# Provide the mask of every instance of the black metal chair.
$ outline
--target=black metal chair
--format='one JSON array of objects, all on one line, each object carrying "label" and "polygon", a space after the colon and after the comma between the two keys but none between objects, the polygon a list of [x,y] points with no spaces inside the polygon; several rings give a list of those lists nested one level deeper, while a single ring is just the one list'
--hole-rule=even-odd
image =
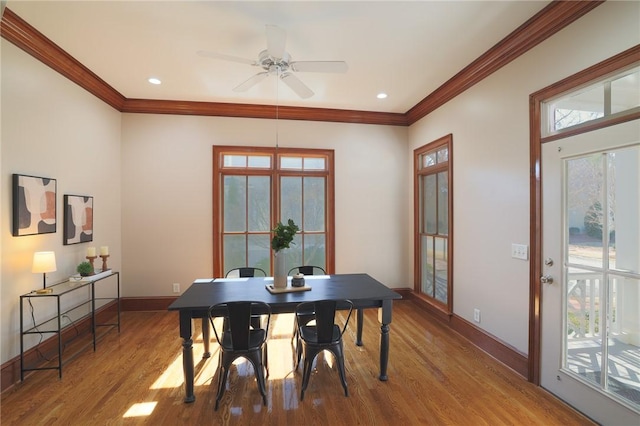
[{"label": "black metal chair", "polygon": [[[294,273],[301,273],[304,275],[326,275],[326,271],[322,267],[318,266],[310,265],[305,265],[303,266],[298,266],[290,269],[287,275],[291,276],[293,272]],[[313,315],[310,313],[306,316],[301,313],[300,312],[299,321],[301,325],[305,325],[313,320]],[[294,328],[291,340],[292,344],[297,339],[298,333],[298,329],[294,322]]]},{"label": "black metal chair", "polygon": [[[335,359],[343,388],[346,396],[348,395],[344,362],[343,341],[342,337],[346,329],[353,310],[353,303],[349,300],[338,301],[334,300],[324,300],[312,302],[304,302],[298,305],[295,310],[295,316],[297,325],[298,314],[302,312],[305,317],[309,310],[313,312],[315,319],[315,325],[308,325],[298,324],[298,343],[296,349],[296,370],[300,363],[301,357],[304,357],[304,364],[300,398],[302,402],[308,384],[314,359],[321,352],[326,350],[331,352]],[[349,309],[343,327],[335,323],[335,317],[336,309]]]},{"label": "black metal chair", "polygon": [[304,266],[298,266],[293,268],[289,270],[288,275],[290,276],[294,273],[301,273],[305,275],[326,275],[326,271],[322,267],[310,265],[306,265]]},{"label": "black metal chair", "polygon": [[[257,276],[267,276],[266,272],[262,269],[257,267],[240,267],[231,269],[225,274],[225,278],[251,278]],[[260,317],[253,317],[251,323],[254,328],[260,328]]]},{"label": "black metal chair", "polygon": [[262,276],[266,277],[267,273],[263,269],[256,267],[240,267],[231,269],[226,273],[225,278],[245,278],[249,277]]},{"label": "black metal chair", "polygon": [[[208,316],[217,341],[220,346],[220,353],[218,370],[219,378],[215,409],[217,410],[225,389],[230,367],[237,358],[243,357],[252,363],[259,390],[263,399],[263,404],[267,405],[266,388],[266,377],[268,377],[267,346],[267,341],[271,312],[270,306],[263,302],[242,301],[217,304],[209,308]],[[251,328],[251,320],[258,315],[266,317],[266,326],[262,328]],[[224,316],[226,324],[219,333],[214,322],[215,316]]]}]

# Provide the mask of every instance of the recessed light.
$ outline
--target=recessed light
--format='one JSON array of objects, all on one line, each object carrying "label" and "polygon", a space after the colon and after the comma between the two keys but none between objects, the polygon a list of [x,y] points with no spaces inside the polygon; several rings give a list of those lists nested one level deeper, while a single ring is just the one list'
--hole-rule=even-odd
[{"label": "recessed light", "polygon": [[148,82],[155,85],[160,85],[162,81],[157,78],[150,78],[149,77]]},{"label": "recessed light", "polygon": [[386,93],[382,93],[382,92],[378,94],[377,93],[377,98],[379,99],[383,99],[387,98],[388,95]]}]

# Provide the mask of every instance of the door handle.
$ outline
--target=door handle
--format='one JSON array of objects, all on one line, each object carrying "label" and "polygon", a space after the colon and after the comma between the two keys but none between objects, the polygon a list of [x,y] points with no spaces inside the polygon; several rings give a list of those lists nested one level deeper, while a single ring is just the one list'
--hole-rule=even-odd
[{"label": "door handle", "polygon": [[540,277],[540,280],[542,284],[552,284],[553,282],[554,281],[552,276],[548,275],[544,275]]}]

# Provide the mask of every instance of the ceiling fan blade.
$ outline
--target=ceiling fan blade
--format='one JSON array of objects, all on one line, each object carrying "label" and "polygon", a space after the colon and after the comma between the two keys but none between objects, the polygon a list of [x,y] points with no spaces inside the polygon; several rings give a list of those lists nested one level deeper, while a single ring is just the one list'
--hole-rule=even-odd
[{"label": "ceiling fan blade", "polygon": [[336,73],[344,73],[348,70],[348,66],[346,62],[342,61],[295,61],[290,63],[290,67],[293,71],[300,72],[313,72]]},{"label": "ceiling fan blade", "polygon": [[304,99],[308,98],[314,95],[314,92],[293,74],[288,72],[284,72],[280,77],[282,81],[286,84],[299,96]]},{"label": "ceiling fan blade", "polygon": [[244,58],[235,56],[200,50],[196,53],[200,56],[217,59],[235,62],[252,65],[258,65],[258,63],[254,60]]},{"label": "ceiling fan blade", "polygon": [[269,76],[269,72],[261,72],[256,74],[244,82],[234,88],[233,91],[238,92],[242,92],[246,91],[263,80]]},{"label": "ceiling fan blade", "polygon": [[272,25],[266,25],[267,49],[268,52],[271,57],[279,59],[283,58],[285,52],[286,36],[286,32],[282,29],[276,26]]}]

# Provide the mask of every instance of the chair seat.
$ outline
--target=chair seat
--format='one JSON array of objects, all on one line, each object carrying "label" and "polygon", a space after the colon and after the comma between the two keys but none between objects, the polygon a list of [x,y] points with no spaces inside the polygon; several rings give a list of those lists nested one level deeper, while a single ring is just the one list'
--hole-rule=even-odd
[{"label": "chair seat", "polygon": [[[249,340],[247,352],[248,351],[260,349],[262,343],[265,339],[265,329],[253,329],[249,331]],[[234,349],[232,342],[232,334],[229,332],[222,332],[222,338],[220,343],[224,350],[233,351],[231,350],[239,351],[236,349]]]},{"label": "chair seat", "polygon": [[[316,326],[300,326],[301,337],[309,344],[319,344],[318,337],[318,330]],[[332,337],[331,342],[324,342],[321,344],[325,345],[333,343],[337,343],[341,337],[341,332],[340,327],[334,324],[332,333]]]}]

